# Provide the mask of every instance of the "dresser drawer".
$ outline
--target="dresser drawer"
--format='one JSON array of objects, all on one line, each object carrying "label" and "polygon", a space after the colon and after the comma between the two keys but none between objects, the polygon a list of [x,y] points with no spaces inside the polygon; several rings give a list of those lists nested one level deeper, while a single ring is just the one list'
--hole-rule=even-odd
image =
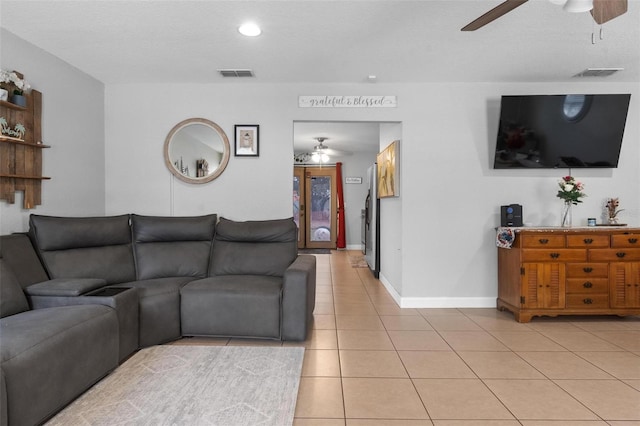
[{"label": "dresser drawer", "polygon": [[567,241],[567,247],[573,248],[584,247],[588,248],[595,247],[603,248],[604,247],[609,247],[610,240],[608,235],[598,235],[580,234],[578,235],[567,235],[566,239]]},{"label": "dresser drawer", "polygon": [[611,247],[620,248],[640,248],[640,234],[619,234],[617,235],[612,235],[611,240]]},{"label": "dresser drawer", "polygon": [[589,278],[594,277],[607,278],[608,276],[609,267],[608,263],[570,263],[566,265],[567,277],[572,278]]},{"label": "dresser drawer", "polygon": [[522,249],[522,258],[523,262],[543,262],[547,261],[556,262],[587,262],[587,250],[583,249]]},{"label": "dresser drawer", "polygon": [[606,278],[596,278],[590,279],[582,278],[571,278],[567,280],[566,293],[577,293],[590,294],[599,293],[608,294],[609,284],[609,280]]},{"label": "dresser drawer", "polygon": [[568,294],[566,297],[566,307],[569,308],[598,309],[609,308],[609,298],[608,294],[586,294]]},{"label": "dresser drawer", "polygon": [[589,261],[636,261],[640,260],[640,248],[636,249],[618,248],[616,249],[593,249],[589,250]]},{"label": "dresser drawer", "polygon": [[522,248],[558,248],[565,247],[565,235],[522,235]]}]

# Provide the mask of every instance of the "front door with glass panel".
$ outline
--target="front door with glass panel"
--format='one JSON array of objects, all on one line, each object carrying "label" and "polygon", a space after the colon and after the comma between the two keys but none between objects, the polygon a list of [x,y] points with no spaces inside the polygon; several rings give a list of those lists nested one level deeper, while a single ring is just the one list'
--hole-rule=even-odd
[{"label": "front door with glass panel", "polygon": [[294,167],[294,173],[293,204],[294,218],[299,228],[299,248],[336,248],[336,214],[337,210],[336,199],[336,173],[334,165],[324,167]]}]

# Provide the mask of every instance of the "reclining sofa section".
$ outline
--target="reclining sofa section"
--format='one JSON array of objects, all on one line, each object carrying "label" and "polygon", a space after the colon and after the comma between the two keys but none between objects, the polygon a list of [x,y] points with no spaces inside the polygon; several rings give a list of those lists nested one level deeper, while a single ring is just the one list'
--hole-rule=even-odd
[{"label": "reclining sofa section", "polygon": [[[0,425],[29,425],[40,424],[70,402],[117,366],[119,359],[119,325],[116,310],[108,306],[92,304],[36,309],[30,309],[21,284],[39,276],[43,277],[44,273],[27,237],[23,235],[2,236],[0,259]],[[16,265],[22,268],[14,273]]]},{"label": "reclining sofa section", "polygon": [[292,219],[237,222],[211,215],[192,217],[158,217],[134,215],[84,218],[68,218],[32,215],[30,219],[30,236],[51,280],[25,288],[30,300],[40,306],[48,304],[57,296],[81,295],[106,286],[136,288],[139,302],[139,348],[194,335],[268,338],[286,340],[304,340],[310,327],[315,300],[316,266],[314,256],[297,254],[297,228]]}]

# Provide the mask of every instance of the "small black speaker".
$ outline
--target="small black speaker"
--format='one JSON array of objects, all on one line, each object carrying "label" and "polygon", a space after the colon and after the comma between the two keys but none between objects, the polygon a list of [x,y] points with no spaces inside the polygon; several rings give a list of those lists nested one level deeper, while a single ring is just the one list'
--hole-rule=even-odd
[{"label": "small black speaker", "polygon": [[501,206],[501,226],[516,227],[523,227],[522,206],[518,204],[509,204],[511,205]]}]

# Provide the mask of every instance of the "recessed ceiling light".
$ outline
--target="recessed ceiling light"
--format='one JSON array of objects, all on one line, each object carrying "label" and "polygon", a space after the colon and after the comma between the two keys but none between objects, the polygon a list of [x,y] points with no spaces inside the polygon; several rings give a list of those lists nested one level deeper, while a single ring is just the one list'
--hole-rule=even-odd
[{"label": "recessed ceiling light", "polygon": [[259,26],[256,24],[252,22],[248,22],[241,25],[238,29],[238,30],[241,34],[246,36],[253,37],[257,36],[261,34],[261,30]]}]

